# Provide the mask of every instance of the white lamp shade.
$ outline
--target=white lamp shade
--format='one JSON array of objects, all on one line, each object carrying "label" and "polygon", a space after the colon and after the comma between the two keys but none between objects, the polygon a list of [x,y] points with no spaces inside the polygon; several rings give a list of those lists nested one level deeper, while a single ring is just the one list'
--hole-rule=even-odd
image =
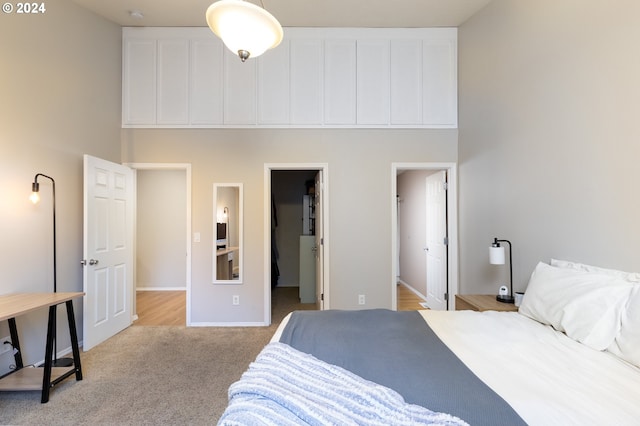
[{"label": "white lamp shade", "polygon": [[283,37],[283,31],[281,26],[275,18],[263,8],[248,2],[240,0],[220,0],[210,5],[206,13],[206,18],[208,25],[215,34],[220,37],[228,49],[237,54],[242,51],[249,52],[250,57],[257,57],[269,49],[276,47],[281,41]]},{"label": "white lamp shade", "polygon": [[490,264],[501,265],[505,264],[505,251],[504,247],[500,246],[502,247],[490,247],[489,250]]}]

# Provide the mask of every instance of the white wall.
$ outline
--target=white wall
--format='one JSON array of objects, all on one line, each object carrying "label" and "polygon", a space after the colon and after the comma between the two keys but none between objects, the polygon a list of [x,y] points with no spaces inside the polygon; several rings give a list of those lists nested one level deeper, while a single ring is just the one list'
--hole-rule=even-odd
[{"label": "white wall", "polygon": [[[57,0],[46,4],[47,12],[38,16],[3,14],[0,18],[0,147],[0,245],[0,294],[16,292],[45,292],[53,290],[51,187],[49,180],[39,179],[42,202],[34,207],[28,200],[34,175],[39,172],[53,177],[56,182],[58,291],[82,291],[82,240],[83,178],[82,155],[86,153],[113,161],[120,160],[121,31],[119,27],[85,10],[68,0]],[[18,323],[25,365],[43,360],[47,313],[45,309],[19,318]],[[58,317],[58,350],[70,347],[63,306]],[[74,304],[79,335],[82,339],[82,302]],[[10,358],[0,357],[0,374],[5,372]],[[6,322],[0,322],[0,338],[8,335]]]},{"label": "white wall", "polygon": [[495,0],[461,27],[459,33],[460,132],[459,137],[461,293],[494,293],[497,281],[508,280],[507,270],[488,265],[488,248],[493,236],[512,240],[514,253],[514,290],[523,290],[535,263],[556,257],[625,270],[640,271],[638,212],[640,208],[638,164],[640,153],[638,118],[640,111],[640,58],[637,51],[640,38],[640,2],[633,0],[595,1],[573,0],[547,0],[529,1]]},{"label": "white wall", "polygon": [[[358,294],[366,294],[367,308],[378,307],[391,308],[392,291],[390,279],[394,262],[391,253],[391,163],[396,162],[455,162],[457,158],[457,130],[352,130],[272,129],[255,130],[207,129],[124,129],[123,134],[123,162],[169,162],[192,163],[193,200],[192,205],[193,232],[201,232],[202,242],[193,244],[192,259],[192,322],[261,323],[264,319],[265,282],[264,257],[264,167],[265,163],[328,163],[329,185],[329,234],[327,242],[330,251],[329,266],[330,294],[328,298],[332,308],[352,309],[363,308],[357,304]],[[242,285],[211,285],[212,196],[210,188],[214,182],[242,182],[244,186],[244,276]],[[232,306],[232,295],[240,295],[240,306]]]},{"label": "white wall", "polygon": [[186,174],[184,170],[137,170],[136,175],[137,184],[136,225],[136,289],[186,289],[186,190]]}]

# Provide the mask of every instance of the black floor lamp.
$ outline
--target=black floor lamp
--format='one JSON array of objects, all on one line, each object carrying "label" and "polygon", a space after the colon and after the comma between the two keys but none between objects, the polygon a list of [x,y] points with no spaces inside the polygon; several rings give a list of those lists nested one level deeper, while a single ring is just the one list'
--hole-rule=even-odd
[{"label": "black floor lamp", "polygon": [[[35,175],[32,185],[32,192],[30,199],[34,204],[38,203],[40,199],[39,194],[39,188],[38,177],[48,178],[52,183],[52,200],[53,222],[53,290],[55,294],[57,291],[57,269],[56,246],[56,226],[55,181],[52,177],[39,173]],[[54,321],[53,336],[54,346],[54,352],[53,367],[65,367],[73,365],[73,359],[67,358],[57,359],[57,338],[56,334],[57,326],[56,318],[57,306],[53,314]]]}]

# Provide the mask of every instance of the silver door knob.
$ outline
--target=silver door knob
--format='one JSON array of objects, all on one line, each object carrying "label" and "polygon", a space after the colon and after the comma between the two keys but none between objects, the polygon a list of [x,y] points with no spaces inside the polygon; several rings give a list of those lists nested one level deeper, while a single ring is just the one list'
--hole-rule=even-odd
[{"label": "silver door knob", "polygon": [[89,265],[95,265],[99,263],[99,261],[94,259],[90,259],[89,261]]}]

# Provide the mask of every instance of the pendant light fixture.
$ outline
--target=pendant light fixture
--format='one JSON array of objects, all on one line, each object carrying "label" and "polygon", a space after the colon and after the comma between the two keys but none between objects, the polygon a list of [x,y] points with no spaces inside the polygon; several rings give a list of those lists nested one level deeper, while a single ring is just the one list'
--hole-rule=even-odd
[{"label": "pendant light fixture", "polygon": [[220,37],[228,49],[237,54],[243,62],[250,57],[257,57],[266,51],[279,45],[283,37],[283,30],[277,19],[263,8],[243,0],[219,0],[210,5],[206,13],[206,18],[208,25],[215,34]]}]

